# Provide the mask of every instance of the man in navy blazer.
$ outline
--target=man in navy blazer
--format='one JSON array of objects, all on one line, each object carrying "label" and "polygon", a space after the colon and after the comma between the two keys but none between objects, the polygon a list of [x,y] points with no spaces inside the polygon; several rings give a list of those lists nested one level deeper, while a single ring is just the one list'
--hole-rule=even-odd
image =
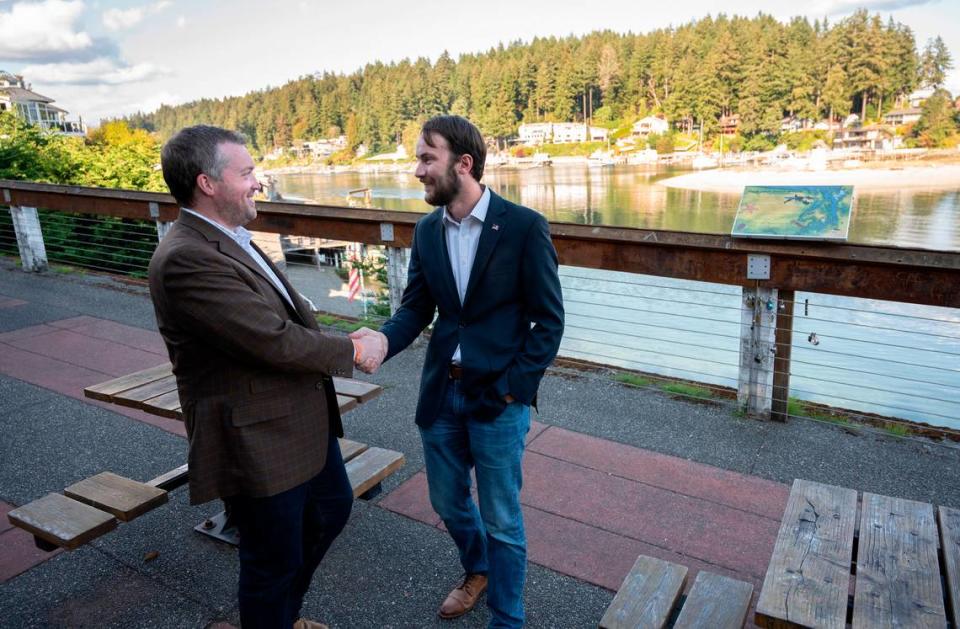
[{"label": "man in navy blazer", "polygon": [[[355,337],[379,335],[387,360],[408,346],[436,317],[423,370],[416,419],[422,437],[431,502],[456,543],[466,577],[446,598],[438,611],[441,618],[455,618],[469,611],[489,584],[486,600],[491,611],[490,627],[522,627],[524,620],[523,593],[526,568],[526,544],[520,502],[522,452],[540,380],[558,351],[563,330],[563,307],[556,251],[550,240],[548,223],[539,213],[505,200],[481,184],[486,151],[480,131],[465,118],[444,115],[425,122],[417,146],[417,177],[424,184],[426,201],[438,208],[417,223],[412,244],[407,286],[398,311],[376,332],[365,329],[354,333]],[[476,471],[479,508],[470,495],[471,467]],[[379,366],[376,355],[360,366],[371,372]]]}]

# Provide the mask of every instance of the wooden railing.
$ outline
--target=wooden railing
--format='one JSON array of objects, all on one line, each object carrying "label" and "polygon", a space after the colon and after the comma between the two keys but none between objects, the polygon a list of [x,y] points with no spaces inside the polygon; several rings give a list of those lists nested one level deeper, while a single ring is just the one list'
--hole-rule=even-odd
[{"label": "wooden railing", "polygon": [[[960,308],[960,253],[879,246],[737,239],[724,235],[552,223],[551,231],[561,264],[739,286],[744,289],[743,311],[744,329],[754,328],[741,347],[767,347],[774,359],[767,365],[742,354],[739,395],[742,405],[751,414],[782,418],[786,416],[794,292],[801,291],[955,308]],[[176,202],[165,194],[8,181],[0,180],[0,205],[10,206],[22,252],[29,247],[29,211],[38,208],[67,212],[157,221],[160,235],[179,212]],[[380,245],[397,252],[410,245],[418,213],[274,202],[258,202],[258,218],[247,227],[254,230]],[[749,320],[759,321],[762,304],[768,304],[775,303],[774,324],[751,326]],[[752,256],[761,272],[760,278],[748,277],[748,262]]]}]

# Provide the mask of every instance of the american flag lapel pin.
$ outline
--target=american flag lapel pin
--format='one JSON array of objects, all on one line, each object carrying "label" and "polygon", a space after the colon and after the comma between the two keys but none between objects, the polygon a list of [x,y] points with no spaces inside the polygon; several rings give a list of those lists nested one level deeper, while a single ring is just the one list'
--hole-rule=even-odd
[{"label": "american flag lapel pin", "polygon": [[492,223],[491,229],[494,231],[498,231],[500,227],[499,224],[494,223],[493,225]]}]

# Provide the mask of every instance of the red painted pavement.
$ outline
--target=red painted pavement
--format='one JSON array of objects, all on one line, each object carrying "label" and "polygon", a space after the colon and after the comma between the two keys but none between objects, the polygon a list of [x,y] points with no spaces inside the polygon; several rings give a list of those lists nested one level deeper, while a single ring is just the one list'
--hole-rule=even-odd
[{"label": "red painted pavement", "polygon": [[186,436],[182,422],[145,413],[141,411],[88,399],[83,396],[83,388],[120,376],[167,362],[168,356],[158,333],[88,316],[82,316],[20,329],[0,334],[0,373],[116,412],[181,436]]},{"label": "red painted pavement", "polygon": [[[612,590],[617,589],[640,553],[688,566],[688,589],[701,569],[753,583],[757,592],[766,570],[790,488],[785,485],[549,426],[530,439],[524,461],[524,487],[522,492],[530,561]],[[392,511],[442,529],[442,524],[429,505],[425,474],[421,470],[378,503]]]}]

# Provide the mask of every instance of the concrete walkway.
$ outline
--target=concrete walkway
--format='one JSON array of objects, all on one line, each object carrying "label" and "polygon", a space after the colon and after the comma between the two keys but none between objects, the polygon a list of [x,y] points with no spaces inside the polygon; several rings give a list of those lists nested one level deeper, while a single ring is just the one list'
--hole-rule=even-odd
[{"label": "concrete walkway", "polygon": [[[523,496],[531,562],[527,592],[528,627],[594,627],[638,553],[688,565],[691,583],[700,568],[751,581],[759,591],[792,478],[799,477],[960,508],[960,450],[938,444],[910,441],[798,421],[780,425],[735,418],[726,407],[682,402],[665,394],[622,386],[603,374],[556,370],[547,375],[541,391],[541,411],[528,437]],[[186,447],[181,423],[83,399],[82,387],[167,361],[144,288],[88,275],[25,274],[0,261],[0,513],[105,469],[143,481],[184,463]],[[44,553],[33,548],[30,536],[0,521],[0,627],[203,627],[219,623],[238,624],[235,595],[237,564],[234,550],[194,533],[191,527],[219,509],[217,503],[190,507],[186,489],[177,489],[167,504],[72,553]],[[419,437],[412,421],[424,348],[416,346],[390,362],[372,379],[385,387],[385,394],[345,415],[348,438],[405,452],[408,465],[385,483],[383,494],[369,502],[357,501],[350,523],[317,573],[304,613],[338,627],[484,627],[488,613],[482,608],[457,621],[441,622],[434,615],[440,600],[460,574],[455,550],[428,504]]]}]

